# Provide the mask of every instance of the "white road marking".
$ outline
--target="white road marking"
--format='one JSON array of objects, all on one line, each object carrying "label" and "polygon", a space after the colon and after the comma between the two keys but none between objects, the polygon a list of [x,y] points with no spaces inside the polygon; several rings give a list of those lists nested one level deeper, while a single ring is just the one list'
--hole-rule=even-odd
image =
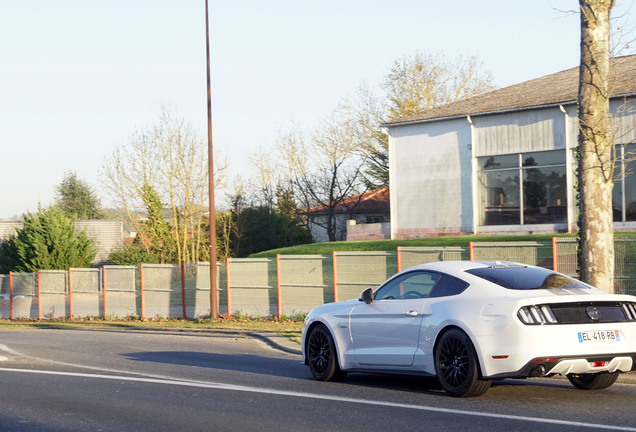
[{"label": "white road marking", "polygon": [[560,425],[601,430],[608,430],[636,432],[636,427],[616,426],[543,418],[460,410],[436,407],[352,398],[282,390],[203,381],[187,380],[166,376],[145,374],[134,372],[74,364],[39,358],[20,353],[0,343],[0,350],[12,355],[43,361],[48,363],[126,375],[138,375],[132,376],[95,374],[27,369],[0,368],[0,372],[8,372],[76,377],[99,379],[148,383],[223,390],[305,398],[357,404],[409,409],[416,410],[449,414],[512,420],[548,424]]},{"label": "white road marking", "polygon": [[22,369],[0,368],[0,372],[54,375],[98,379],[136,382],[223,390],[303,398],[324,400],[338,402],[398,408],[458,415],[463,415],[548,424],[560,425],[601,430],[608,430],[636,432],[636,428],[587,423],[554,419],[539,418],[511,415],[460,410],[391,402],[369,400],[282,390],[270,388],[263,388],[202,381],[180,381],[182,380],[122,376],[53,371]]}]

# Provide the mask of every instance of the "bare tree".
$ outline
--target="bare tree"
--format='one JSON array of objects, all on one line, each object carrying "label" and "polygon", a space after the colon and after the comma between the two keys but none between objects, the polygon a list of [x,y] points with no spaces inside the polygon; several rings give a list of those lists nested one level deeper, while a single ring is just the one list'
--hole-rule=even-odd
[{"label": "bare tree", "polygon": [[256,191],[256,198],[257,204],[265,207],[271,211],[275,206],[277,186],[280,182],[280,175],[272,153],[267,151],[260,147],[259,150],[250,154],[249,159],[252,166],[256,174],[256,178],[252,186]]},{"label": "bare tree", "polygon": [[325,216],[324,221],[313,217],[310,222],[324,228],[330,241],[337,240],[336,225],[336,209],[345,199],[362,186],[360,173],[365,161],[352,134],[352,124],[349,118],[336,111],[322,122],[323,123],[312,132],[310,146],[306,146],[304,134],[293,124],[287,132],[281,134],[278,139],[278,146],[284,166],[288,169],[289,178],[297,196],[304,208],[320,207]]},{"label": "bare tree", "polygon": [[441,54],[435,55],[417,52],[414,56],[396,60],[390,70],[381,86],[385,92],[388,103],[388,119],[396,119],[456,101],[465,99],[494,89],[492,75],[488,72],[483,71],[476,57],[460,57],[454,62],[450,62]]},{"label": "bare tree", "polygon": [[232,242],[232,238],[237,228],[235,219],[233,216],[231,211],[225,211],[221,212],[216,212],[217,250],[218,261],[223,261],[233,256]]},{"label": "bare tree", "polygon": [[121,219],[130,225],[137,232],[143,232],[145,213],[144,192],[145,188],[150,187],[157,191],[159,182],[157,175],[159,162],[159,156],[155,150],[150,136],[145,132],[137,131],[132,134],[128,144],[117,147],[111,156],[105,159],[100,173],[103,179],[102,183],[114,206],[119,210]]},{"label": "bare tree", "polygon": [[[160,111],[159,119],[151,128],[133,134],[129,143],[117,148],[111,157],[106,159],[102,168],[105,186],[115,205],[123,210],[123,219],[139,232],[143,232],[145,219],[144,188],[150,187],[157,192],[161,201],[167,203],[171,234],[176,244],[178,261],[189,261],[201,259],[208,251],[202,248],[204,217],[207,210],[207,199],[208,193],[206,148],[185,120],[163,106]],[[217,162],[215,166],[215,179],[218,186],[223,180],[223,172],[228,165],[219,155],[215,155]]]},{"label": "bare tree", "polygon": [[440,54],[436,55],[417,52],[415,55],[396,60],[380,85],[383,94],[378,96],[366,85],[362,85],[354,98],[343,101],[342,107],[349,115],[353,124],[352,133],[366,157],[365,182],[371,189],[389,184],[388,143],[388,136],[382,125],[386,121],[401,118],[442,105],[471,97],[494,89],[493,79],[491,74],[484,69],[476,57],[459,57],[453,63]]},{"label": "bare tree", "polygon": [[614,0],[580,0],[581,34],[581,58],[578,102],[579,106],[579,162],[580,226],[581,278],[588,283],[608,292],[614,292],[614,247],[612,203],[613,176],[615,169],[615,149],[610,117],[609,102],[612,86],[610,80],[610,13],[614,5]]},{"label": "bare tree", "polygon": [[352,136],[357,142],[357,146],[366,159],[366,165],[363,175],[363,180],[367,188],[373,189],[390,184],[389,183],[388,134],[382,125],[385,120],[387,106],[385,100],[375,95],[368,85],[364,84],[358,89],[356,101],[344,100],[341,104],[341,109],[346,112],[351,122]]}]

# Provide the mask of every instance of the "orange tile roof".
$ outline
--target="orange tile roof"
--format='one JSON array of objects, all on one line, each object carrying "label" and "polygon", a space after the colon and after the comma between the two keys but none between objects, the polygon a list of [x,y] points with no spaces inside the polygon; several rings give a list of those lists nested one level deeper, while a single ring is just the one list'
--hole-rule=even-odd
[{"label": "orange tile roof", "polygon": [[[384,186],[377,189],[367,191],[354,196],[345,198],[342,202],[338,203],[335,209],[337,213],[390,213],[390,195],[388,186]],[[303,213],[324,213],[328,208],[323,205],[319,205],[311,208]]]}]

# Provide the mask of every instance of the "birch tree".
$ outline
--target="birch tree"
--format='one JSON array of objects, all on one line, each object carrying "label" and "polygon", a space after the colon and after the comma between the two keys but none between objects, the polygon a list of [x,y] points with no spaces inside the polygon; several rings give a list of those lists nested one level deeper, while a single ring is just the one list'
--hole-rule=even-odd
[{"label": "birch tree", "polygon": [[612,205],[612,195],[615,158],[615,148],[610,118],[609,101],[611,93],[610,68],[610,15],[615,0],[580,0],[581,40],[580,44],[581,54],[578,102],[579,106],[579,170],[580,218],[579,225],[581,278],[586,282],[610,293],[614,292],[614,239]]}]

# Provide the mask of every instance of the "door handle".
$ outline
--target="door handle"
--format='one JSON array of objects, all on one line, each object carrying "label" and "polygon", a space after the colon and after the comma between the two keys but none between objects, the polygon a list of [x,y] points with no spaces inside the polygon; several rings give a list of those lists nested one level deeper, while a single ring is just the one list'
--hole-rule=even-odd
[{"label": "door handle", "polygon": [[410,310],[408,311],[404,311],[403,314],[409,316],[414,317],[418,316],[418,312],[414,310]]}]

